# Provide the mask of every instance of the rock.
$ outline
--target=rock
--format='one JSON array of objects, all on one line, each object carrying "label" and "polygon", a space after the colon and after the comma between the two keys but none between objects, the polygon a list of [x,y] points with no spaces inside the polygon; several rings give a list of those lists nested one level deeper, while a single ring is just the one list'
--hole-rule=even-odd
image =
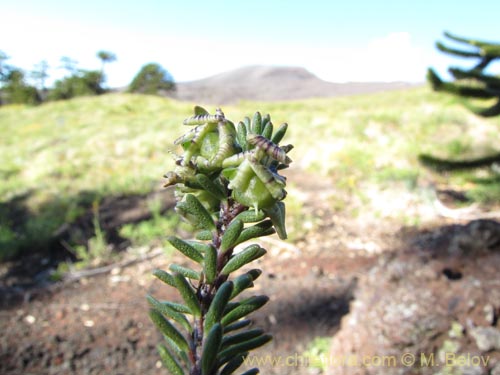
[{"label": "rock", "polygon": [[490,375],[500,375],[500,361],[494,365],[490,372]]},{"label": "rock", "polygon": [[479,350],[484,351],[496,350],[500,350],[500,330],[493,327],[475,327],[470,330],[470,334],[475,340],[477,346]]},{"label": "rock", "polygon": [[[495,358],[500,350],[500,330],[494,327],[477,326],[464,332],[464,322],[473,321],[476,325],[485,324],[483,307],[487,305],[497,306],[499,295],[497,280],[500,266],[500,255],[487,249],[476,252],[469,258],[463,254],[461,258],[449,253],[445,244],[438,253],[430,254],[428,248],[420,252],[416,249],[386,255],[378,264],[360,278],[354,301],[350,305],[349,313],[343,317],[340,330],[333,338],[330,351],[330,358],[346,358],[353,356],[358,359],[355,366],[331,366],[326,369],[326,374],[337,375],[414,374],[425,375],[436,374],[434,366],[444,367],[447,352],[459,356],[461,350],[467,353],[472,336],[480,351],[486,351]],[[456,374],[488,374],[488,368],[475,363],[457,363]],[[464,276],[455,280],[433,276],[434,270],[439,271],[457,263]],[[397,359],[394,366],[363,366],[362,358],[393,358]],[[427,358],[435,358],[435,364],[422,365],[417,359],[413,366],[405,366],[399,361],[405,353],[420,360],[423,353]]]}]

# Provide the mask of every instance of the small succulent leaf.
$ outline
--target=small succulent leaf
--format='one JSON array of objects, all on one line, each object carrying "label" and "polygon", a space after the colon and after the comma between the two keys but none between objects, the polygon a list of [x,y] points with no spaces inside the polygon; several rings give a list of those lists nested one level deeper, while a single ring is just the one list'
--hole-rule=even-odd
[{"label": "small succulent leaf", "polygon": [[221,325],[217,323],[212,326],[208,334],[203,345],[201,360],[202,375],[207,375],[211,374],[213,369],[217,362],[217,357],[222,341],[223,330]]},{"label": "small succulent leaf", "polygon": [[176,285],[186,305],[190,310],[191,314],[197,317],[201,316],[201,308],[197,298],[195,292],[186,279],[182,274],[176,273],[174,277]]},{"label": "small succulent leaf", "polygon": [[194,108],[194,115],[198,116],[207,115],[210,113],[204,108],[200,106],[196,105]]},{"label": "small succulent leaf", "polygon": [[244,211],[237,215],[235,219],[241,220],[243,223],[247,223],[258,222],[263,220],[266,218],[266,214],[262,210],[258,210],[257,212],[254,210],[250,209],[245,211]]},{"label": "small succulent leaf", "polygon": [[198,240],[212,240],[213,236],[212,231],[208,230],[203,230],[196,233],[195,238]]},{"label": "small succulent leaf", "polygon": [[274,233],[273,224],[271,220],[265,220],[257,224],[244,229],[235,244],[239,244],[247,241],[250,239],[260,237]]},{"label": "small succulent leaf", "polygon": [[251,276],[254,282],[262,273],[263,272],[259,269],[252,269],[248,271],[247,274]]},{"label": "small succulent leaf", "polygon": [[241,320],[234,322],[236,323],[229,324],[226,326],[224,326],[224,332],[226,335],[226,333],[234,331],[239,330],[248,326],[252,324],[252,321],[248,319],[243,319]]},{"label": "small succulent leaf", "polygon": [[230,375],[234,373],[244,362],[245,358],[247,357],[249,353],[245,352],[241,354],[236,356],[227,362],[227,363],[224,367],[220,372],[220,375]]},{"label": "small succulent leaf", "polygon": [[262,117],[262,124],[263,128],[264,128],[266,124],[270,122],[271,120],[270,114],[267,114]]},{"label": "small succulent leaf", "polygon": [[182,304],[168,301],[162,301],[160,303],[169,307],[175,311],[185,314],[191,314],[191,310],[186,306]]},{"label": "small succulent leaf", "polygon": [[183,254],[187,257],[200,264],[203,260],[203,255],[197,250],[187,242],[174,236],[171,236],[167,237],[168,242]]},{"label": "small succulent leaf", "polygon": [[181,366],[171,353],[168,350],[165,346],[160,344],[157,348],[158,351],[162,362],[170,373],[170,374],[175,375],[184,375],[184,372]]},{"label": "small succulent leaf", "polygon": [[197,174],[196,176],[196,180],[199,185],[206,191],[215,197],[216,199],[221,200],[227,199],[226,194],[221,190],[219,185],[215,184],[209,177],[204,174]]},{"label": "small succulent leaf", "polygon": [[186,203],[190,210],[192,214],[196,216],[199,220],[200,224],[202,225],[204,229],[211,230],[215,230],[215,224],[210,214],[200,201],[192,194],[187,194],[185,198],[186,199]]},{"label": "small succulent leaf", "polygon": [[273,130],[273,126],[272,122],[267,122],[264,126],[262,132],[262,136],[270,140],[272,136]]},{"label": "small succulent leaf", "polygon": [[261,335],[259,336],[241,343],[230,346],[223,350],[219,354],[219,363],[226,363],[235,356],[241,355],[241,354],[257,348],[262,346],[272,340],[272,335]]},{"label": "small succulent leaf", "polygon": [[170,270],[175,273],[179,273],[186,277],[186,278],[194,280],[200,280],[200,273],[196,271],[186,267],[175,264],[171,264],[169,267]]},{"label": "small succulent leaf", "polygon": [[174,358],[178,358],[182,360],[187,367],[189,367],[189,360],[188,356],[186,352],[179,349],[177,345],[167,336],[163,335],[163,337],[166,343],[166,348],[174,354]]},{"label": "small succulent leaf", "polygon": [[221,319],[221,325],[225,326],[236,321],[241,318],[244,317],[258,309],[268,302],[269,298],[266,296],[260,295],[262,296],[254,296],[247,299],[244,304],[242,301],[239,306],[232,310]]},{"label": "small succulent leaf", "polygon": [[166,284],[171,286],[176,287],[174,279],[172,275],[165,271],[159,269],[155,269],[153,272],[153,275]]},{"label": "small succulent leaf", "polygon": [[255,134],[261,134],[262,132],[262,117],[260,113],[261,112],[256,112],[253,117],[252,122],[252,132]]},{"label": "small succulent leaf", "polygon": [[189,351],[189,346],[186,340],[182,335],[160,312],[155,309],[151,309],[149,313],[150,318],[157,327],[164,335],[169,337],[176,345],[181,351]]},{"label": "small succulent leaf", "polygon": [[241,234],[243,227],[243,222],[238,219],[234,219],[227,227],[223,235],[221,240],[220,251],[223,253],[232,248],[235,244]]},{"label": "small succulent leaf", "polygon": [[248,149],[248,144],[246,139],[247,137],[247,129],[244,123],[240,121],[237,125],[236,139],[238,143],[242,150],[243,151],[247,151]]},{"label": "small succulent leaf", "polygon": [[206,282],[209,284],[213,283],[215,279],[217,271],[217,250],[212,246],[210,244],[205,252],[204,263],[204,270]]},{"label": "small succulent leaf", "polygon": [[[207,243],[203,243],[198,241],[191,240],[187,240],[185,241],[203,255],[211,245]],[[211,236],[210,239],[212,239]]]},{"label": "small succulent leaf", "polygon": [[287,234],[285,224],[285,220],[286,210],[284,202],[278,201],[272,207],[268,209],[264,209],[264,212],[268,215],[271,220],[276,231],[279,237],[279,238],[283,240],[287,238]]},{"label": "small succulent leaf", "polygon": [[251,122],[250,118],[246,116],[245,118],[244,116],[243,122],[247,130],[247,134],[248,134],[252,132]]},{"label": "small succulent leaf", "polygon": [[169,306],[165,304],[160,302],[150,295],[148,295],[147,298],[148,301],[151,306],[152,307],[165,316],[175,321],[181,325],[186,331],[191,332],[192,330],[191,325],[187,319],[183,314],[176,311]]},{"label": "small succulent leaf", "polygon": [[253,287],[253,279],[251,275],[247,273],[245,273],[235,278],[233,282],[234,286],[230,299],[234,298],[246,289]]},{"label": "small succulent leaf", "polygon": [[240,302],[228,302],[225,309],[224,310],[223,315],[225,315],[236,308],[236,307],[240,306]]},{"label": "small succulent leaf", "polygon": [[283,138],[288,128],[288,124],[286,123],[284,123],[280,125],[271,139],[271,141],[275,144],[279,144],[279,143]]},{"label": "small succulent leaf", "polygon": [[226,281],[220,286],[215,295],[205,316],[204,330],[208,332],[214,324],[218,323],[221,319],[233,289],[233,281]]},{"label": "small succulent leaf", "polygon": [[257,328],[255,329],[254,329],[238,333],[233,335],[225,336],[222,341],[221,347],[226,348],[230,346],[242,343],[255,338],[264,334],[265,332],[263,329]]},{"label": "small succulent leaf", "polygon": [[250,245],[240,252],[232,256],[226,264],[221,271],[221,275],[228,275],[233,272],[254,260],[262,256],[266,253],[266,250],[256,244]]}]

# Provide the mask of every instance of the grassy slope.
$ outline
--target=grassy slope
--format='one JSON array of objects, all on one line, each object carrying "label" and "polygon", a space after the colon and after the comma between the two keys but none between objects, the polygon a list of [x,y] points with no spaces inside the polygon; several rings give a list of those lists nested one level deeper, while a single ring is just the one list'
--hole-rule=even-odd
[{"label": "grassy slope", "polygon": [[[15,239],[12,204],[18,201],[38,220],[32,220],[21,229],[37,236],[46,236],[63,222],[72,220],[81,212],[80,205],[94,199],[108,195],[143,193],[161,185],[161,175],[173,167],[173,158],[169,153],[173,140],[186,129],[179,125],[191,112],[192,104],[148,96],[113,94],[99,97],[83,98],[46,104],[38,107],[12,106],[0,108],[0,153],[2,160],[0,167],[0,246]],[[424,87],[410,90],[360,96],[281,103],[261,103],[243,102],[236,106],[222,108],[229,119],[238,120],[256,110],[271,114],[276,126],[285,120],[291,125],[287,140],[296,146],[291,155],[295,166],[333,176],[341,188],[352,189],[369,182],[384,183],[401,180],[414,182],[421,171],[415,158],[421,151],[456,157],[494,150],[500,119],[485,120],[474,117],[448,96],[434,94]]]}]

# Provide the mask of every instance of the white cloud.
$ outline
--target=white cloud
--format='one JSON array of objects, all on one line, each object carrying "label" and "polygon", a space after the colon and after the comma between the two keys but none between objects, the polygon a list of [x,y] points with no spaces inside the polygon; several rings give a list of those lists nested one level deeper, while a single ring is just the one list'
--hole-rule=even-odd
[{"label": "white cloud", "polygon": [[403,32],[389,34],[383,37],[373,39],[365,45],[348,48],[337,48],[333,47],[325,50],[318,54],[319,58],[311,63],[311,70],[316,71],[318,75],[324,79],[337,82],[360,81],[402,81],[419,82],[424,80],[426,69],[429,63],[424,50],[413,45],[409,33]]},{"label": "white cloud", "polygon": [[[123,86],[128,84],[143,64],[150,62],[158,62],[168,70],[177,81],[193,80],[243,66],[255,64],[303,66],[323,79],[336,82],[359,81],[424,81],[426,67],[432,65],[427,53],[413,44],[410,34],[406,32],[393,33],[367,41],[365,45],[339,48],[334,46],[321,48],[294,44],[277,44],[238,43],[201,37],[195,38],[178,35],[153,35],[130,29],[104,28],[57,19],[28,18],[20,19],[20,15],[6,14],[0,27],[0,34],[12,36],[3,41],[1,48],[12,57],[11,63],[26,69],[31,69],[35,63],[45,58],[53,68],[58,66],[60,56],[68,56],[78,61],[81,68],[98,69],[100,64],[95,55],[98,50],[104,49],[114,52],[119,59],[107,67],[109,86]],[[52,74],[56,77],[58,72],[54,70]],[[24,29],[25,25],[30,25],[30,29]]]}]

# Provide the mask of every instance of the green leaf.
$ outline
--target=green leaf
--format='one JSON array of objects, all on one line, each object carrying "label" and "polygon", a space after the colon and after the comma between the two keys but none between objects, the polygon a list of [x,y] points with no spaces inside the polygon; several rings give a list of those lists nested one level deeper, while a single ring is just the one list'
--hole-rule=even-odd
[{"label": "green leaf", "polygon": [[201,228],[208,230],[215,230],[215,224],[210,214],[200,201],[192,194],[186,194],[184,198],[186,200],[181,201],[176,204],[176,210],[196,227]]},{"label": "green leaf", "polygon": [[200,222],[205,229],[211,230],[215,230],[215,224],[213,219],[210,214],[200,201],[192,194],[187,194],[185,198],[187,204],[192,210],[193,214],[199,218]]},{"label": "green leaf", "polygon": [[169,307],[175,311],[186,314],[191,314],[191,310],[186,306],[182,304],[168,301],[162,301],[160,303]]},{"label": "green leaf", "polygon": [[224,333],[228,333],[229,332],[238,330],[246,327],[253,323],[252,322],[252,321],[248,319],[243,319],[234,323],[224,326]]},{"label": "green leaf", "polygon": [[233,374],[235,370],[239,368],[244,362],[245,358],[247,357],[249,353],[245,352],[235,357],[229,361],[228,362],[225,367],[221,370],[220,375],[229,375]]},{"label": "green leaf", "polygon": [[241,234],[243,227],[243,222],[238,219],[234,219],[227,227],[223,235],[221,240],[220,251],[223,253],[232,248],[235,244]]},{"label": "green leaf", "polygon": [[270,140],[272,135],[273,130],[273,126],[272,122],[267,122],[264,126],[262,132],[262,136]]},{"label": "green leaf", "polygon": [[194,115],[197,116],[205,115],[209,115],[209,112],[205,109],[203,107],[196,105],[194,108]]},{"label": "green leaf", "polygon": [[189,351],[189,346],[186,340],[182,335],[160,312],[155,309],[151,309],[149,313],[150,318],[153,322],[163,334],[171,339],[178,347],[182,351]]},{"label": "green leaf", "polygon": [[279,144],[279,143],[283,138],[288,128],[288,124],[286,123],[284,123],[280,125],[273,136],[271,140],[274,144]]},{"label": "green leaf", "polygon": [[268,209],[264,209],[264,211],[270,218],[277,233],[279,238],[283,240],[287,238],[287,234],[285,224],[285,218],[286,210],[284,202],[278,200],[272,207]]},{"label": "green leaf", "polygon": [[174,358],[178,358],[182,360],[188,369],[190,365],[189,357],[188,359],[188,353],[179,349],[177,345],[167,336],[163,335],[163,337],[166,343],[166,348],[170,350],[168,351],[173,351]]},{"label": "green leaf", "polygon": [[247,134],[252,132],[251,123],[251,121],[249,117],[245,116],[243,120],[243,122],[247,130]]},{"label": "green leaf", "polygon": [[260,113],[261,112],[256,112],[253,117],[252,124],[252,130],[254,134],[259,134],[259,136],[262,132],[262,117]]},{"label": "green leaf", "polygon": [[225,315],[237,307],[240,306],[240,302],[228,302],[224,311],[223,315]]},{"label": "green leaf", "polygon": [[153,272],[153,275],[163,282],[169,285],[174,287],[176,286],[175,283],[173,276],[171,275],[167,272],[159,269],[155,269]]},{"label": "green leaf", "polygon": [[199,302],[197,298],[194,289],[190,285],[186,279],[182,274],[175,274],[174,277],[176,286],[180,293],[186,305],[190,310],[191,314],[197,317],[201,316],[201,308]]},{"label": "green leaf", "polygon": [[178,238],[174,236],[170,236],[168,237],[167,238],[168,242],[183,254],[187,257],[193,260],[198,263],[201,263],[203,260],[203,255],[197,250],[195,248],[185,241]]},{"label": "green leaf", "polygon": [[214,324],[218,323],[221,319],[231,294],[233,290],[233,281],[226,281],[220,286],[215,295],[205,316],[204,328],[205,332],[210,330]]},{"label": "green leaf", "polygon": [[250,239],[264,236],[269,235],[275,233],[273,226],[272,220],[266,220],[257,224],[244,229],[238,239],[235,245],[245,242]]},{"label": "green leaf", "polygon": [[183,314],[176,311],[169,306],[160,302],[150,295],[148,295],[147,298],[149,304],[159,312],[180,324],[186,331],[191,332],[192,328],[188,320]]},{"label": "green leaf", "polygon": [[158,351],[163,364],[164,364],[168,371],[173,375],[184,375],[184,372],[182,368],[178,362],[168,350],[165,346],[160,344],[157,348]]},{"label": "green leaf", "polygon": [[216,276],[217,268],[217,251],[214,246],[209,246],[205,252],[204,267],[205,276],[207,284],[212,284],[214,281]]},{"label": "green leaf", "polygon": [[219,363],[223,364],[227,362],[235,356],[239,355],[262,346],[272,340],[272,335],[261,335],[259,336],[241,343],[230,346],[220,352],[219,357]]},{"label": "green leaf", "polygon": [[262,256],[266,253],[266,250],[256,244],[250,245],[240,252],[231,257],[229,261],[226,264],[221,271],[221,275],[228,275],[238,269],[249,263],[254,260]]},{"label": "green leaf", "polygon": [[262,273],[263,272],[259,269],[252,269],[246,273],[249,274],[252,278],[254,282]]},{"label": "green leaf", "polygon": [[217,362],[217,356],[221,345],[223,332],[222,326],[217,322],[210,330],[203,345],[203,349],[201,358],[201,362],[202,374],[211,374],[214,366]]},{"label": "green leaf", "polygon": [[200,273],[196,271],[189,268],[185,267],[175,264],[171,264],[169,267],[170,270],[175,273],[179,273],[190,279],[196,280],[200,280]]},{"label": "green leaf", "polygon": [[233,299],[243,291],[248,288],[253,287],[253,279],[251,275],[247,273],[245,273],[235,278],[233,282],[234,286],[230,299]]},{"label": "green leaf", "polygon": [[266,215],[263,211],[259,210],[256,213],[256,211],[252,209],[248,209],[248,210],[242,212],[234,218],[240,220],[244,223],[258,222],[264,220],[266,216]]},{"label": "green leaf", "polygon": [[203,255],[211,245],[212,246],[211,244],[204,243],[197,241],[191,240],[187,240],[185,241]]},{"label": "green leaf", "polygon": [[208,230],[203,230],[196,233],[195,238],[198,240],[212,240],[213,238],[213,236],[212,231]]},{"label": "green leaf", "polygon": [[216,184],[207,176],[203,174],[198,174],[195,176],[196,180],[203,189],[216,198],[216,199],[221,200],[227,199],[226,195],[217,184]]},{"label": "green leaf", "polygon": [[233,335],[223,337],[222,344],[221,344],[223,348],[226,348],[230,346],[242,343],[255,338],[264,334],[266,332],[262,329],[258,328],[238,333]]},{"label": "green leaf", "polygon": [[237,127],[236,139],[242,150],[243,151],[247,151],[248,149],[247,134],[247,128],[243,122],[238,122]]},{"label": "green leaf", "polygon": [[266,296],[263,295],[259,296],[254,296],[249,298],[244,301],[241,301],[239,306],[232,310],[221,319],[221,324],[225,326],[236,321],[241,318],[246,316],[254,311],[258,309],[268,302],[269,298]]}]

